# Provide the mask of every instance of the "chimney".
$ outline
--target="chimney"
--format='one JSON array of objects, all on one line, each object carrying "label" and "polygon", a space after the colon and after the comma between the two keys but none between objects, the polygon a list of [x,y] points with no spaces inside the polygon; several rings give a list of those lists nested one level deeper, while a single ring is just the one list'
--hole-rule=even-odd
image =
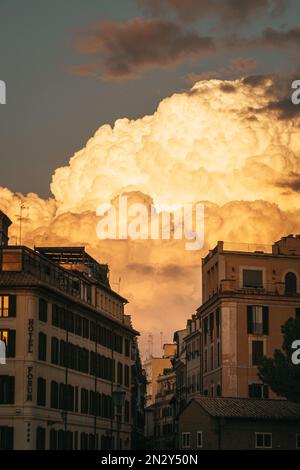
[{"label": "chimney", "polygon": [[0,247],[3,246],[7,246],[9,241],[8,232],[9,227],[12,223],[11,221],[6,214],[4,214],[0,209]]}]

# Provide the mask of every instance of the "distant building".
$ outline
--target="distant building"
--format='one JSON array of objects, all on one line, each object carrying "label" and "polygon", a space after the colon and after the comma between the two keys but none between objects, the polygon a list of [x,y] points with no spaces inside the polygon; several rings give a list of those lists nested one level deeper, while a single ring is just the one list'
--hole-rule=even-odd
[{"label": "distant building", "polygon": [[249,450],[260,449],[291,450],[300,449],[300,404],[296,404],[283,400],[275,400],[232,398],[213,398],[200,396],[191,400],[182,411],[179,417],[179,448],[183,450]]},{"label": "distant building", "polygon": [[[97,262],[81,247],[38,248],[34,250],[21,246],[7,246],[7,230],[9,223],[2,214],[2,245],[0,249],[0,339],[5,341],[7,349],[6,365],[0,365],[0,449],[102,449],[117,448],[130,449],[133,425],[131,372],[135,362],[132,351],[137,333],[132,327],[128,316],[124,315],[126,300],[110,288],[108,276],[108,267]],[[112,399],[118,399],[118,406]]]},{"label": "distant building", "polygon": [[173,413],[174,409],[173,404],[173,399],[175,392],[175,384],[176,376],[173,368],[168,369],[164,369],[163,373],[158,376],[157,380],[158,390],[155,398],[154,411],[154,449],[173,449],[175,444],[174,439],[174,424]]},{"label": "distant building", "polygon": [[145,372],[146,380],[146,397],[145,420],[145,442],[146,446],[151,448],[154,442],[155,426],[155,420],[156,398],[158,391],[158,379],[165,369],[170,369],[172,366],[172,360],[176,351],[176,344],[173,343],[169,344],[164,344],[163,349],[163,357],[151,357],[143,363],[143,368]]},{"label": "distant building", "polygon": [[157,379],[158,375],[162,373],[165,368],[171,368],[171,359],[174,357],[176,349],[176,344],[170,343],[172,344],[164,344],[163,349],[163,357],[154,357],[152,356],[143,363],[143,368],[145,371],[147,381],[146,396],[146,407],[147,407],[155,403],[155,397],[157,393]]}]

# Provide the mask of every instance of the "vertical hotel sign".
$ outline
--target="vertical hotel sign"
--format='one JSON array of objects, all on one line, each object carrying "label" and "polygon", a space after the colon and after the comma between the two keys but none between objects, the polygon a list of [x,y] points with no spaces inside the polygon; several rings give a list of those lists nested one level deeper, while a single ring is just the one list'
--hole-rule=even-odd
[{"label": "vertical hotel sign", "polygon": [[[32,401],[33,399],[33,366],[27,366],[26,375],[26,401]],[[27,353],[29,354],[33,354],[34,342],[33,340],[34,336],[34,319],[28,319],[27,332]]]}]

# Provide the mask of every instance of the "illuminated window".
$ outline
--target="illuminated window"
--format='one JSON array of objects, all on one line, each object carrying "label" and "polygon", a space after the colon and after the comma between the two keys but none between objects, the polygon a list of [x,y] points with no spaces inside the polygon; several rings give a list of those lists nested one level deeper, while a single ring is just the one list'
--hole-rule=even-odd
[{"label": "illuminated window", "polygon": [[15,317],[16,315],[16,296],[12,295],[3,295],[1,296],[0,297],[0,318]]},{"label": "illuminated window", "polygon": [[21,271],[22,269],[22,251],[20,250],[3,250],[2,261],[2,271]]},{"label": "illuminated window", "polygon": [[1,296],[0,299],[0,316],[3,317],[8,317],[9,315],[9,296]]},{"label": "illuminated window", "polygon": [[4,342],[6,346],[6,356],[9,357],[15,357],[16,343],[16,331],[14,330],[0,330],[0,340]]}]

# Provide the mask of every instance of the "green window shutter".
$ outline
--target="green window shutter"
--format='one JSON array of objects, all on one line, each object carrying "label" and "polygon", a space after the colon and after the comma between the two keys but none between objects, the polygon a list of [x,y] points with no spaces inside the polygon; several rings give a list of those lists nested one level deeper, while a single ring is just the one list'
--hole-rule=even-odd
[{"label": "green window shutter", "polygon": [[9,298],[9,317],[16,317],[16,295],[10,295]]},{"label": "green window shutter", "polygon": [[247,333],[249,334],[253,334],[253,322],[252,307],[253,306],[249,305],[247,307]]},{"label": "green window shutter", "polygon": [[269,333],[269,307],[267,306],[263,306],[263,333],[264,335],[268,335]]}]

